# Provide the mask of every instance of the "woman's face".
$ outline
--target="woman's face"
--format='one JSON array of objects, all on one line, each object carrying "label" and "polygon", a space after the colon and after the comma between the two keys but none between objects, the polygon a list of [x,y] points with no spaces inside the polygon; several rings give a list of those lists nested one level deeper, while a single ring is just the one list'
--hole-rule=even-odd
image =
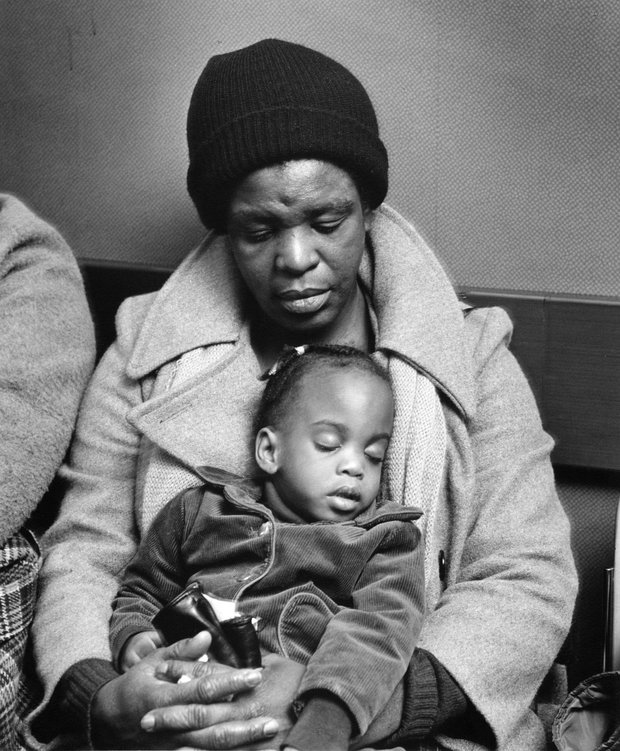
[{"label": "woman's face", "polygon": [[359,311],[357,276],[371,214],[363,208],[357,188],[348,173],[328,162],[304,159],[292,161],[258,170],[245,178],[234,192],[229,208],[228,231],[233,255],[241,275],[260,308],[270,322],[284,331],[304,336],[307,340],[319,338],[325,341]]}]

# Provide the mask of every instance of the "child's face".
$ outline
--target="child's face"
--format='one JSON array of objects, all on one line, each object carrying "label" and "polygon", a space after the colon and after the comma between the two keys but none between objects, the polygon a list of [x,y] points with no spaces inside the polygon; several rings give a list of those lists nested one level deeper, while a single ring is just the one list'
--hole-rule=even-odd
[{"label": "child's face", "polygon": [[355,517],[372,503],[379,491],[382,465],[393,426],[393,399],[388,385],[378,376],[354,369],[344,370],[334,368],[318,374],[308,373],[301,383],[299,395],[294,399],[282,424],[272,430],[274,446],[274,470],[266,485],[266,502],[282,517],[288,520],[309,522],[321,520],[344,521]]}]

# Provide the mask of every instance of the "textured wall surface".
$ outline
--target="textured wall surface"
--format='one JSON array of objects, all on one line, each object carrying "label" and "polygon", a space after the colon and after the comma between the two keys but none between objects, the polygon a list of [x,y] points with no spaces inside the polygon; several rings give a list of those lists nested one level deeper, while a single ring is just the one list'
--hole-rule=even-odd
[{"label": "textured wall surface", "polygon": [[605,0],[291,0],[0,0],[0,189],[14,191],[61,228],[80,257],[171,265],[179,261],[202,233],[184,188],[185,163],[184,120],[192,85],[208,57],[270,35],[301,42],[334,56],[360,76],[375,102],[392,163],[389,202],[412,220],[441,256],[453,280],[464,285],[564,293],[619,295],[620,188],[620,130],[617,85],[620,69],[620,2]]}]

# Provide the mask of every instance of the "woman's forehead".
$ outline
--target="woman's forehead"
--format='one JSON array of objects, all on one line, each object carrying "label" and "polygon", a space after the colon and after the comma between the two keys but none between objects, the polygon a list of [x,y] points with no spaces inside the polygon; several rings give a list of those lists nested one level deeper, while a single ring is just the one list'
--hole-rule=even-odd
[{"label": "woman's forehead", "polygon": [[233,218],[247,218],[253,215],[296,209],[311,214],[316,214],[331,210],[349,210],[360,202],[355,184],[347,172],[328,162],[317,160],[295,160],[260,169],[247,176],[239,185],[233,195],[231,203],[231,214]]}]

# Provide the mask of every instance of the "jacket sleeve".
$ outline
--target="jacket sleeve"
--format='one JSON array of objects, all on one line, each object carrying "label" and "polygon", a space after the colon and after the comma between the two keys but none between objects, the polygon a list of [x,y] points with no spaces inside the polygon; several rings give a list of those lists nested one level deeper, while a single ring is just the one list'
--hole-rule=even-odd
[{"label": "jacket sleeve", "polygon": [[[151,621],[158,611],[181,591],[185,584],[185,568],[181,551],[186,520],[185,501],[188,493],[184,493],[169,502],[160,510],[142,541],[136,554],[125,571],[119,591],[113,603],[113,613],[110,625],[110,641],[114,664],[118,664],[118,660],[124,644],[133,634],[152,629]],[[200,493],[199,488],[191,491],[193,497]]]},{"label": "jacket sleeve", "polygon": [[0,194],[0,424],[3,430],[0,445],[0,491],[2,499],[2,512],[0,516],[0,545],[21,527],[35,509],[61,464],[72,434],[79,404],[94,362],[95,351],[93,326],[79,269],[71,251],[59,234],[13,197]]},{"label": "jacket sleeve", "polygon": [[365,733],[370,723],[389,700],[410,662],[422,624],[424,595],[423,551],[418,528],[410,522],[396,522],[390,524],[366,565],[355,587],[351,607],[342,609],[330,619],[316,651],[309,661],[299,691],[299,697],[319,691],[326,691],[338,698],[351,712],[360,734]]},{"label": "jacket sleeve", "polygon": [[[467,329],[472,349],[477,389],[477,407],[471,422],[447,415],[451,443],[461,447],[458,458],[450,463],[447,479],[455,547],[461,550],[458,560],[448,560],[448,584],[433,612],[427,617],[420,643],[449,671],[491,729],[499,748],[511,748],[510,739],[523,734],[531,702],[568,633],[576,591],[576,574],[571,550],[568,521],[556,494],[549,455],[554,442],[543,430],[533,395],[522,371],[507,346],[512,328],[507,315],[500,309],[475,310],[468,316]],[[544,743],[540,724],[529,722],[531,747]]]},{"label": "jacket sleeve", "polygon": [[138,535],[134,505],[136,474],[140,436],[125,419],[128,410],[142,402],[140,384],[128,378],[125,372],[125,364],[133,345],[132,332],[138,329],[139,305],[133,298],[124,303],[117,317],[118,339],[104,355],[88,387],[81,407],[69,460],[60,473],[67,487],[57,520],[42,540],[45,557],[40,576],[39,600],[32,630],[37,668],[45,690],[44,702],[48,699],[63,674],[73,665],[92,658],[111,661],[108,632],[112,601],[116,593],[123,570],[136,551]]}]

